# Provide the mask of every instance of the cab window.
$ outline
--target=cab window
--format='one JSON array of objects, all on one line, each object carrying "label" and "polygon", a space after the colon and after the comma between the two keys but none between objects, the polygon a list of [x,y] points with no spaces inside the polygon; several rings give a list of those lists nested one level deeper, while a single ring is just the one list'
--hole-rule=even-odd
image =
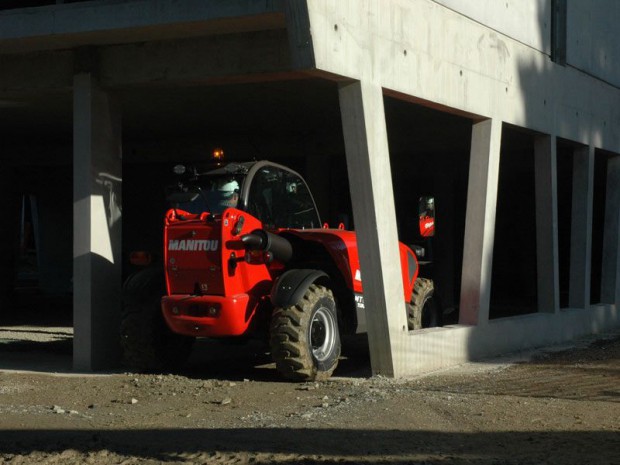
[{"label": "cab window", "polygon": [[290,228],[299,229],[320,227],[318,215],[310,193],[304,181],[298,175],[276,167],[267,166],[260,169],[255,175],[249,190],[248,203],[248,212],[262,221],[265,228],[271,229],[280,228]]}]

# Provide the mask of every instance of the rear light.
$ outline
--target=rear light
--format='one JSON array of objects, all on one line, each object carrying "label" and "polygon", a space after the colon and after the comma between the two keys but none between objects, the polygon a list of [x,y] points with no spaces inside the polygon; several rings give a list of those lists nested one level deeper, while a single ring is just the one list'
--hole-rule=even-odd
[{"label": "rear light", "polygon": [[147,266],[151,264],[153,260],[152,259],[152,254],[146,251],[135,251],[130,253],[130,264],[138,266]]}]

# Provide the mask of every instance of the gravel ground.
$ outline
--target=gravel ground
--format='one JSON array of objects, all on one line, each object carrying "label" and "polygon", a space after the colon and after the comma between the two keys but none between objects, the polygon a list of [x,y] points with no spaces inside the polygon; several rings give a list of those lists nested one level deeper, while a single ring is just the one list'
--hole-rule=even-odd
[{"label": "gravel ground", "polygon": [[620,464],[620,332],[586,339],[574,345],[481,363],[470,364],[421,377],[398,380],[369,376],[368,353],[363,340],[350,341],[335,377],[326,382],[297,384],[280,381],[266,354],[253,344],[241,347],[205,342],[198,349],[187,369],[181,375],[120,373],[81,375],[70,372],[71,328],[0,327],[0,464],[319,464]]}]

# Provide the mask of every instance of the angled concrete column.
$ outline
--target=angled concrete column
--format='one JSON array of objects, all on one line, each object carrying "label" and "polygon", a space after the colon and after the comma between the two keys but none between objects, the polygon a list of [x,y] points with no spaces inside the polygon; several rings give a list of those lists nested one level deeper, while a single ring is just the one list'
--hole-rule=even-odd
[{"label": "angled concrete column", "polygon": [[379,86],[362,82],[341,85],[339,92],[341,112],[354,219],[357,233],[370,351],[372,373],[399,377],[404,366],[404,340],[407,333],[406,311],[403,299],[403,290],[390,165],[382,90]]},{"label": "angled concrete column", "polygon": [[601,282],[601,302],[611,304],[620,304],[620,156],[614,156],[609,159],[607,165],[606,197],[603,244],[603,258]]},{"label": "angled concrete column", "polygon": [[92,75],[85,72],[74,77],[74,310],[74,369],[88,371],[110,367],[118,363],[120,353],[119,338],[121,275],[120,251],[121,245],[121,129],[120,112],[110,96],[100,89]]},{"label": "angled concrete column", "polygon": [[555,136],[544,135],[535,137],[535,161],[536,221],[537,273],[538,312],[559,313],[559,264],[558,239],[557,188],[557,163],[556,140]]},{"label": "angled concrete column", "polygon": [[473,325],[488,323],[491,285],[492,262],[494,239],[502,124],[501,120],[493,118],[474,124],[472,128],[472,134],[465,233],[459,319],[460,324]]},{"label": "angled concrete column", "polygon": [[573,178],[571,222],[569,300],[568,304],[570,308],[587,309],[590,303],[591,267],[592,243],[593,195],[594,171],[594,146],[575,148],[573,155]]}]

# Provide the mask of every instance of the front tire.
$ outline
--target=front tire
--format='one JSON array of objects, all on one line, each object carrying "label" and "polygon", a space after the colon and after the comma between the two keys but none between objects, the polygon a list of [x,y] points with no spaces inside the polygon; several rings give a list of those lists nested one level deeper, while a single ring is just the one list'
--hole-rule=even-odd
[{"label": "front tire", "polygon": [[410,303],[407,305],[408,329],[415,330],[424,328],[437,327],[442,325],[440,310],[434,297],[434,284],[432,280],[423,278],[418,278],[415,283]]},{"label": "front tire", "polygon": [[280,373],[287,379],[302,381],[320,380],[329,378],[337,366],[341,348],[337,319],[336,303],[331,290],[323,286],[312,284],[299,302],[295,305],[275,309],[272,318],[270,332],[270,341],[272,356]]}]

